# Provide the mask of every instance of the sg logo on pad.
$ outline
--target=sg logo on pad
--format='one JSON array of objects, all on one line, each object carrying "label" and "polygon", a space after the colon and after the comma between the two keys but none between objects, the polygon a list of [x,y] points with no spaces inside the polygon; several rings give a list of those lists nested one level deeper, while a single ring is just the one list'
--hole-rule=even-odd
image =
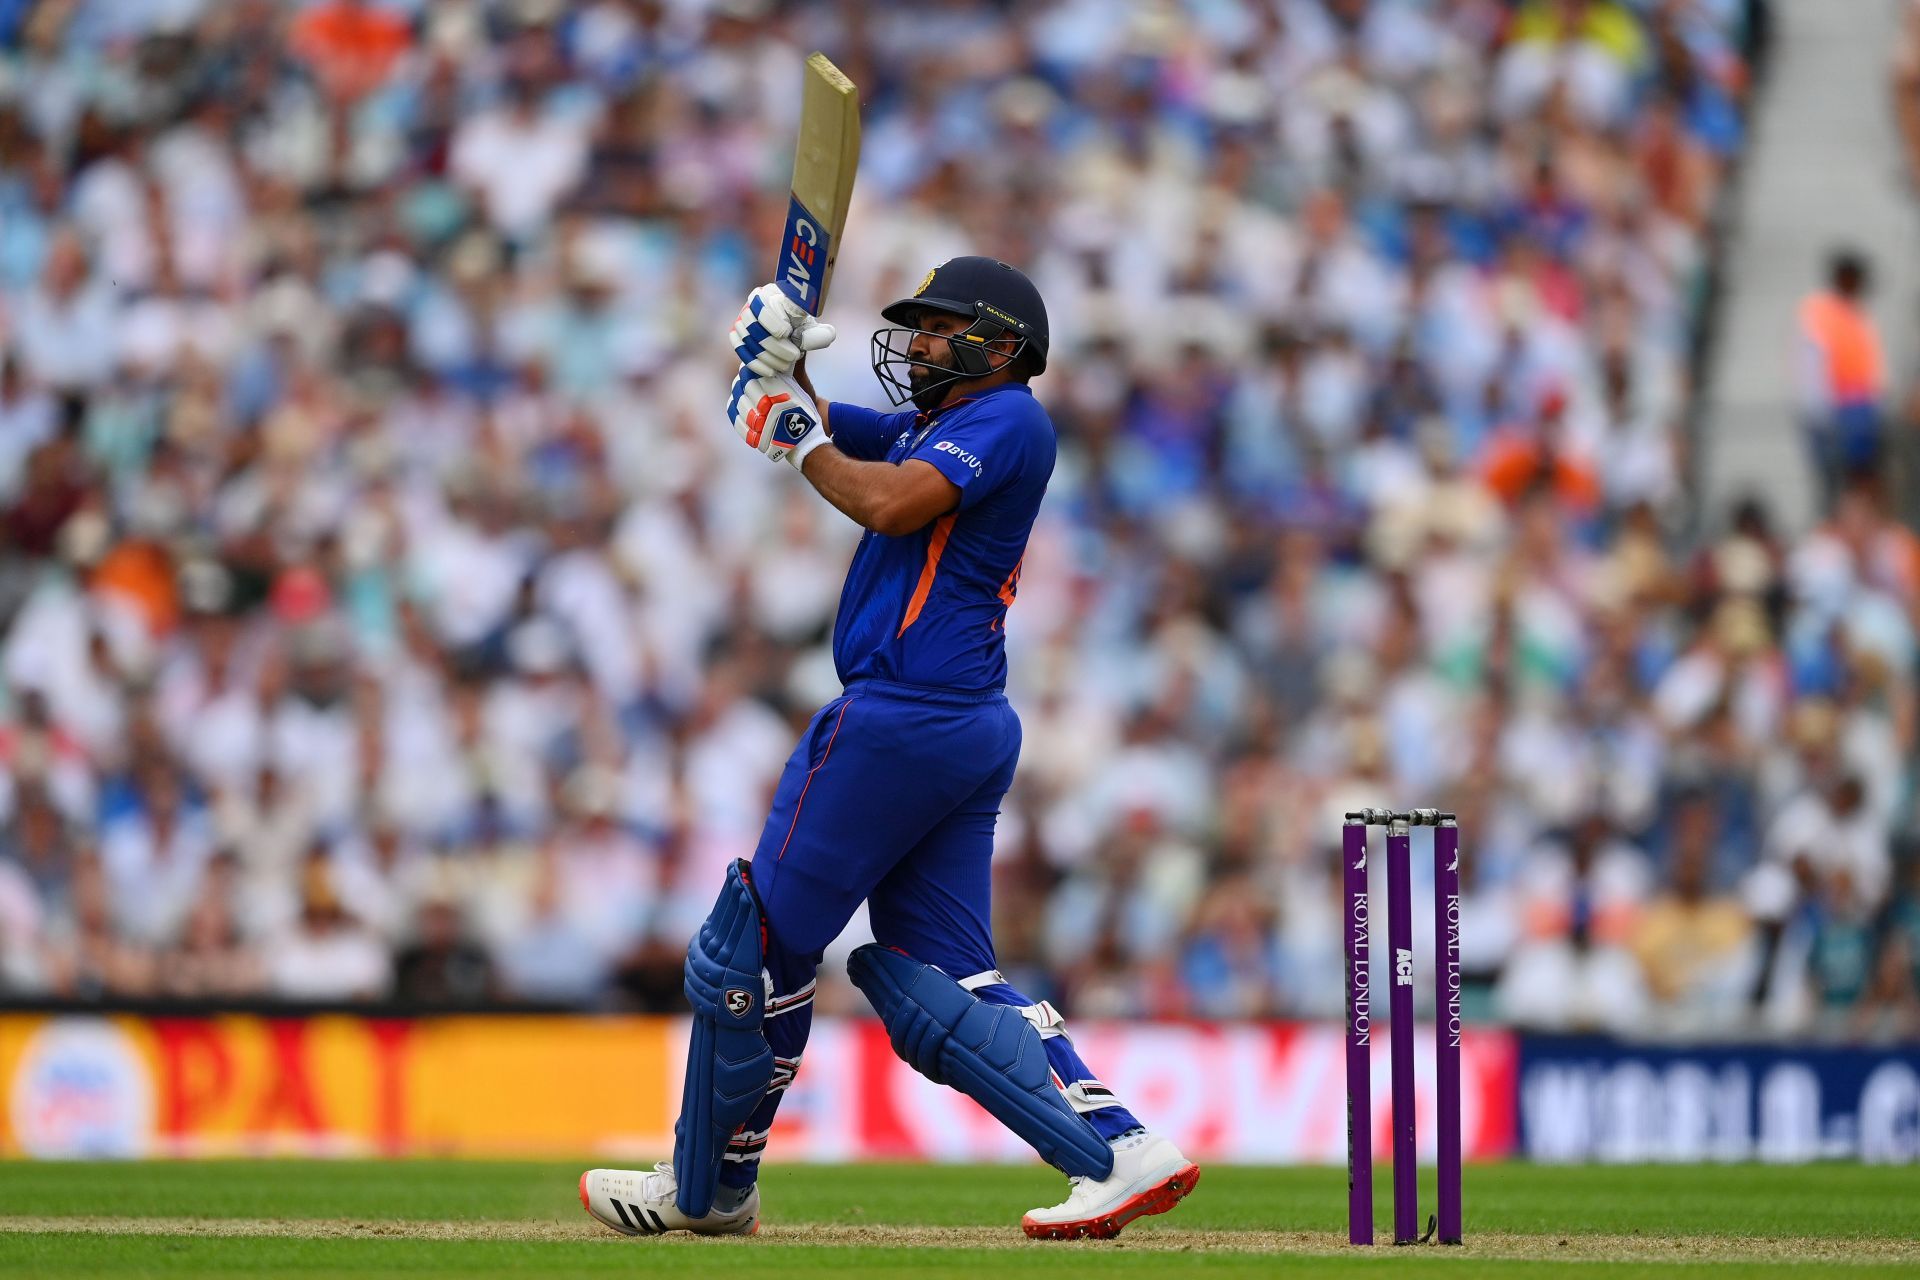
[{"label": "sg logo on pad", "polygon": [[749,1012],[752,1006],[752,995],[744,988],[731,988],[724,991],[723,1002],[728,1012],[736,1018],[743,1017]]}]

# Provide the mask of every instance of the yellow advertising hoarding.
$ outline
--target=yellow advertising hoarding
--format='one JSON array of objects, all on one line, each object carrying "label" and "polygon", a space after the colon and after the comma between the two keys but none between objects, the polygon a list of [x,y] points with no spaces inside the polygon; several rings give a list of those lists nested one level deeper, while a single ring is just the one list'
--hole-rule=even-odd
[{"label": "yellow advertising hoarding", "polygon": [[[687,1035],[686,1019],[667,1017],[488,1014],[407,1018],[339,1015],[0,1015],[0,1156],[417,1155],[578,1158],[625,1164],[668,1154]],[[1076,1042],[1120,1096],[1135,1101],[1192,1157],[1209,1161],[1336,1164],[1345,1158],[1344,1031],[1338,1023],[1113,1023],[1090,1020],[1075,1027]],[[871,1019],[820,1018],[814,1021],[802,1068],[783,1100],[770,1148],[784,1161],[907,1160],[1026,1162],[1031,1151],[971,1101],[925,1079],[898,1058],[882,1025]],[[1518,1041],[1504,1030],[1475,1028],[1462,1039],[1463,1137],[1469,1159],[1500,1158],[1514,1150]],[[1372,1130],[1381,1155],[1389,1138],[1384,1056],[1376,1064]],[[1419,1141],[1431,1150],[1433,1108],[1423,1100]],[[1431,1054],[1431,1033],[1416,1039],[1416,1057]]]},{"label": "yellow advertising hoarding", "polygon": [[0,1077],[9,1092],[0,1115],[0,1155],[409,1154],[483,1156],[669,1148],[683,1033],[672,1018],[470,1015],[402,1019],[347,1016],[80,1017],[0,1014]]}]

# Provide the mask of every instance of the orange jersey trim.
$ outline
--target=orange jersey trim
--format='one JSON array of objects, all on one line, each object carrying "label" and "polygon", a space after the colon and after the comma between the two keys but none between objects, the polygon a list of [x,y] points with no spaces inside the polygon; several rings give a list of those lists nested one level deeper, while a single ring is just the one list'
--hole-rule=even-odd
[{"label": "orange jersey trim", "polygon": [[997,594],[1002,603],[1009,607],[1013,604],[1020,575],[1024,560],[1024,553],[1017,562],[1000,588]]},{"label": "orange jersey trim", "polygon": [[917,621],[929,596],[937,573],[937,569],[958,513],[952,512],[935,521],[925,561],[914,592],[910,599],[895,638],[901,636]]}]

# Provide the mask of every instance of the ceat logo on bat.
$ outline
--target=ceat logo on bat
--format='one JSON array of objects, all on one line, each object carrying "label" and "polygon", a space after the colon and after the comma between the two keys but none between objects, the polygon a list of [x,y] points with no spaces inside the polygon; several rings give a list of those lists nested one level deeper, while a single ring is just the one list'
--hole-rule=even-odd
[{"label": "ceat logo on bat", "polygon": [[811,311],[817,301],[819,281],[828,255],[827,236],[800,202],[794,199],[790,204],[786,229],[782,239],[783,259],[780,275],[782,284],[793,298]]}]

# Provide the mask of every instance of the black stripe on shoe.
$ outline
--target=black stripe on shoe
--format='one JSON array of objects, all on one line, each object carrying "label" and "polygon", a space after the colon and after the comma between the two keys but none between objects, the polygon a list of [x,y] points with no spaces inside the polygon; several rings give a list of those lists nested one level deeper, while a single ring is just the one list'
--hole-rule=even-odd
[{"label": "black stripe on shoe", "polygon": [[637,1233],[640,1229],[629,1217],[625,1206],[616,1198],[610,1198],[610,1202],[623,1227],[632,1232]]},{"label": "black stripe on shoe", "polygon": [[650,1210],[645,1210],[652,1223],[655,1232],[663,1234],[667,1231],[667,1227],[657,1211]]}]

